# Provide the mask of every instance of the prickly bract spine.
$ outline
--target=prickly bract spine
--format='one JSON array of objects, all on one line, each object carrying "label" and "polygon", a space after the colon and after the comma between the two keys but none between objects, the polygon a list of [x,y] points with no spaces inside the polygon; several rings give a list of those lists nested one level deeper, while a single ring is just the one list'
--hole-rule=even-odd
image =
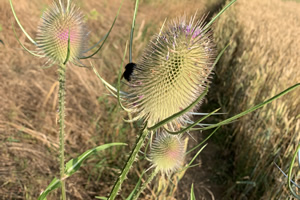
[{"label": "prickly bract spine", "polygon": [[82,54],[83,49],[85,40],[87,36],[85,30],[85,26],[83,22],[83,16],[79,10],[71,2],[69,6],[67,6],[65,1],[55,0],[51,6],[44,12],[38,27],[37,41],[38,49],[49,58],[49,61],[56,64],[62,64],[66,60],[68,49],[68,39],[70,39],[70,54],[69,61],[72,62],[76,61]]},{"label": "prickly bract spine", "polygon": [[[130,86],[130,92],[131,96],[129,105],[137,116],[147,121],[149,126],[151,126],[164,119],[180,111],[190,105],[204,90],[208,85],[214,59],[215,59],[215,51],[214,46],[211,40],[211,35],[209,31],[204,31],[204,19],[195,22],[195,15],[188,24],[185,16],[177,20],[170,24],[167,30],[154,37],[144,52],[135,69],[131,77]],[[186,114],[177,118],[165,126],[172,130],[177,130],[189,119],[190,115]]]}]

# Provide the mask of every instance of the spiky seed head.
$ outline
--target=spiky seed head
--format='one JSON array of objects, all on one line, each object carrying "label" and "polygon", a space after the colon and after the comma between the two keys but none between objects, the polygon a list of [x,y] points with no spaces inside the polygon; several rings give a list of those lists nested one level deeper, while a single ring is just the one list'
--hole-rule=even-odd
[{"label": "spiky seed head", "polygon": [[72,62],[76,60],[81,56],[84,45],[84,41],[87,36],[85,32],[85,26],[83,22],[83,16],[79,10],[71,2],[68,8],[64,0],[54,0],[52,6],[47,9],[43,14],[38,29],[37,39],[38,49],[50,59],[54,63],[62,64],[66,60],[68,49],[68,40],[70,37],[70,54],[69,61]]},{"label": "spiky seed head", "polygon": [[168,174],[175,171],[182,166],[184,158],[185,151],[184,150],[184,142],[181,138],[181,136],[176,136],[165,133],[160,133],[154,141],[151,147],[150,152],[150,159],[152,163],[155,168],[165,174]]},{"label": "spiky seed head", "polygon": [[[143,54],[141,59],[137,62],[137,66],[131,77],[130,86],[130,105],[137,116],[147,121],[149,126],[153,125],[162,120],[180,111],[188,106],[199,97],[208,85],[210,76],[215,58],[215,51],[210,32],[203,30],[204,24],[204,19],[194,22],[196,16],[193,16],[188,24],[186,21],[186,16],[170,24],[167,30],[157,35],[153,38]],[[167,124],[169,128],[177,130],[181,126],[186,124],[186,120],[189,120],[190,115],[184,115]]]}]

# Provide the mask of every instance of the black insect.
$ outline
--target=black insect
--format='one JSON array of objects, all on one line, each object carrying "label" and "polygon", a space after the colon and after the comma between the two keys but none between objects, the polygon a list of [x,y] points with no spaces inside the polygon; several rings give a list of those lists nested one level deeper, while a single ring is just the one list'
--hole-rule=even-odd
[{"label": "black insect", "polygon": [[123,78],[123,77],[129,82],[131,81],[131,77],[135,68],[136,68],[136,64],[134,63],[129,63],[125,66],[125,70],[121,78]]}]

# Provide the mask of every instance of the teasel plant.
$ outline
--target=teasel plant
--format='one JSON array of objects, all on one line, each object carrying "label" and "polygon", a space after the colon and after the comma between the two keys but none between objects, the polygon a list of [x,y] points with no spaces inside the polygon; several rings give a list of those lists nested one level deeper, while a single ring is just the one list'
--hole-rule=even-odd
[{"label": "teasel plant", "polygon": [[[25,30],[15,12],[13,5],[12,0],[9,0],[12,12],[16,21],[20,28],[27,38],[37,49],[36,51],[29,50],[25,45],[21,43],[17,36],[14,26],[12,25],[17,40],[24,50],[36,57],[46,59],[46,65],[42,68],[48,68],[54,65],[58,65],[59,83],[59,145],[60,167],[60,179],[54,178],[47,188],[41,193],[38,199],[45,199],[48,193],[61,186],[62,199],[66,200],[66,195],[65,180],[77,171],[84,160],[93,153],[117,145],[126,145],[123,143],[115,143],[105,144],[86,151],[78,157],[67,162],[65,167],[64,145],[65,113],[65,98],[66,88],[65,90],[66,72],[67,68],[71,64],[81,67],[86,67],[81,62],[81,60],[91,58],[100,51],[109,35],[118,17],[123,1],[121,3],[114,20],[107,34],[94,45],[87,49],[86,41],[88,37],[88,31],[83,19],[83,15],[79,9],[75,6],[71,0],[54,0],[52,4],[43,14],[38,25],[37,36],[35,41]],[[90,53],[93,49],[95,49],[94,52]]]},{"label": "teasel plant", "polygon": [[[115,87],[102,78],[93,65],[91,66],[96,75],[103,83],[112,96],[117,98],[119,106],[128,113],[129,120],[123,120],[127,122],[141,121],[143,126],[132,150],[108,197],[98,197],[102,199],[114,200],[120,191],[122,184],[126,178],[141,149],[148,138],[148,143],[145,149],[150,145],[150,158],[151,166],[147,171],[154,167],[154,169],[142,186],[135,188],[127,199],[130,200],[138,198],[141,193],[159,172],[167,176],[181,168],[184,169],[189,168],[196,157],[193,158],[187,165],[183,166],[184,156],[193,151],[200,148],[196,155],[197,157],[205,146],[204,143],[216,132],[219,127],[233,122],[239,118],[264,106],[269,103],[299,87],[299,83],[294,85],[269,99],[225,120],[215,124],[207,124],[201,123],[210,116],[224,113],[218,113],[219,109],[215,110],[210,113],[198,113],[197,110],[208,90],[210,76],[214,67],[228,46],[228,44],[217,56],[210,33],[211,26],[216,19],[237,0],[230,1],[217,15],[205,24],[205,17],[198,21],[194,15],[188,22],[185,16],[168,25],[167,30],[164,30],[166,20],[162,26],[158,34],[154,36],[144,51],[140,60],[136,64],[132,60],[133,36],[139,1],[136,0],[129,43],[129,63],[125,66],[125,70],[123,73],[123,63],[127,54],[127,42],[125,49],[118,76],[117,86]],[[182,151],[181,140],[184,133],[189,133],[189,131],[199,131],[215,129],[211,134],[200,143],[186,152]],[[129,90],[126,92],[120,90],[122,78],[126,79]],[[191,199],[195,199],[192,184],[191,191]],[[193,116],[202,116],[200,119],[193,121]],[[170,163],[164,163],[167,159]]]}]

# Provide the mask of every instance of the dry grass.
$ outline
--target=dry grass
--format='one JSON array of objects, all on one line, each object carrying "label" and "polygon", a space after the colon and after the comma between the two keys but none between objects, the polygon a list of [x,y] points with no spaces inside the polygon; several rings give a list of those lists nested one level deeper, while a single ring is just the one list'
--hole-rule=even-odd
[{"label": "dry grass", "polygon": [[[271,0],[255,1],[239,0],[233,7],[220,18],[216,25],[215,36],[220,49],[230,41],[231,45],[221,62],[216,71],[220,89],[218,94],[224,107],[232,114],[238,113],[270,97],[292,85],[300,82],[300,51],[299,47],[300,41],[300,4],[292,1]],[[250,199],[287,199],[290,195],[286,185],[286,179],[274,165],[274,160],[286,173],[296,147],[300,141],[300,121],[296,117],[300,112],[300,106],[299,89],[277,100],[273,103],[258,111],[248,115],[237,122],[233,126],[234,139],[232,148],[235,153],[233,188],[229,193],[233,199],[242,199],[246,197]],[[296,167],[293,175],[294,179],[300,181],[300,172]],[[240,185],[237,181],[243,181]]]},{"label": "dry grass", "polygon": [[[1,25],[0,38],[6,45],[0,47],[0,80],[2,84],[0,88],[0,153],[2,160],[0,164],[0,199],[36,199],[39,193],[44,189],[54,176],[58,176],[58,156],[57,93],[58,88],[57,77],[57,68],[41,69],[45,61],[33,57],[22,50],[13,35],[11,23],[16,24],[7,0],[0,0],[0,21]],[[66,127],[66,153],[67,159],[75,157],[86,150],[101,144],[112,142],[128,142],[129,147],[116,148],[96,155],[85,164],[81,170],[67,181],[68,196],[72,199],[92,199],[97,195],[105,196],[109,191],[127,155],[122,152],[128,152],[136,137],[136,128],[122,122],[123,113],[120,117],[120,110],[113,98],[107,97],[103,86],[91,70],[71,66],[67,68]],[[137,58],[153,33],[157,32],[166,17],[172,18],[185,12],[191,16],[197,9],[200,16],[205,9],[204,1],[190,1],[186,2],[177,0],[173,2],[149,1],[145,0],[140,3],[134,42],[135,46],[133,56]],[[101,74],[112,83],[114,83],[126,41],[129,37],[131,23],[134,5],[134,1],[125,0],[119,17],[111,35],[101,51],[93,62]],[[119,5],[120,0],[100,1],[73,1],[80,6],[86,15],[88,26],[91,30],[90,39],[90,45],[96,42],[99,37],[104,36],[113,20]],[[29,1],[13,0],[15,10],[22,24],[30,35],[34,37],[39,18],[44,8],[52,1],[48,0],[39,1],[35,0]],[[22,42],[30,49],[34,50],[34,48],[17,27],[17,34]],[[123,192],[128,193],[134,186],[135,180],[124,185]],[[48,199],[58,199],[59,192],[57,191],[50,195]],[[128,178],[137,178],[137,172],[133,172]]]}]

